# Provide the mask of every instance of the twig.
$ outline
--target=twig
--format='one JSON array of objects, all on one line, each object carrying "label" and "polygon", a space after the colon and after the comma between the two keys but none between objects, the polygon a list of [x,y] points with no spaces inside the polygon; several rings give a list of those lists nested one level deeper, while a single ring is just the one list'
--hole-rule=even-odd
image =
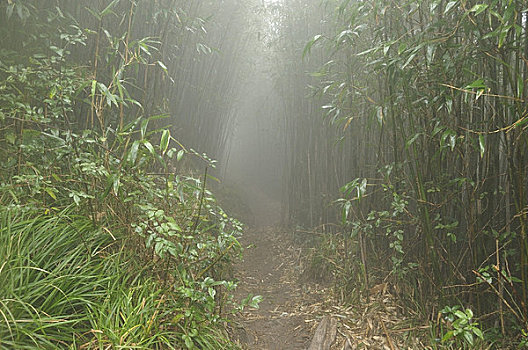
[{"label": "twig", "polygon": [[[499,98],[503,98],[511,100],[518,102],[525,102],[525,100],[510,96],[493,94],[483,93],[478,95],[482,96],[495,97]],[[461,88],[456,87],[452,85],[442,83],[439,85],[446,87],[463,92],[471,94],[477,95],[477,92]]]},{"label": "twig", "polygon": [[519,315],[510,305],[500,294],[498,290],[480,273],[478,271],[472,270],[473,273],[490,286],[490,287],[493,291],[499,298],[508,308],[519,321],[524,322],[523,318],[519,316]]},{"label": "twig", "polygon": [[223,258],[232,248],[235,245],[236,241],[234,241],[226,248],[222,254],[217,257],[213,262],[201,271],[198,274],[195,279],[198,280],[210,269],[215,265],[217,264],[219,260]]},{"label": "twig", "polygon": [[391,349],[392,350],[396,350],[395,346],[394,345],[387,329],[383,321],[383,320],[380,319],[380,322],[382,326],[384,332],[387,338],[387,340]]}]

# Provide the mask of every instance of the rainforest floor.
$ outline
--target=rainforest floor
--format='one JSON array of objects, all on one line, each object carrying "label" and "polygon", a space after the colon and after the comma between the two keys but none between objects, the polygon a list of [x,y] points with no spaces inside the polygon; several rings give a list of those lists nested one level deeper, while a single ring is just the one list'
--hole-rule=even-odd
[{"label": "rainforest floor", "polygon": [[250,224],[240,242],[244,250],[242,258],[237,260],[234,267],[234,276],[239,282],[235,297],[239,301],[250,295],[259,295],[263,297],[258,309],[247,307],[236,317],[232,325],[232,337],[246,350],[285,350],[308,349],[317,330],[323,319],[329,319],[334,328],[330,335],[332,344],[331,349],[345,350],[364,349],[398,349],[429,348],[420,341],[429,327],[415,323],[416,316],[399,306],[398,298],[392,295],[384,283],[373,286],[369,300],[358,297],[358,302],[352,305],[337,302],[331,283],[322,283],[306,276],[306,267],[309,263],[310,234],[281,228],[280,203],[274,201],[261,192],[255,192],[250,194],[254,204],[251,208],[252,218],[246,219]]}]

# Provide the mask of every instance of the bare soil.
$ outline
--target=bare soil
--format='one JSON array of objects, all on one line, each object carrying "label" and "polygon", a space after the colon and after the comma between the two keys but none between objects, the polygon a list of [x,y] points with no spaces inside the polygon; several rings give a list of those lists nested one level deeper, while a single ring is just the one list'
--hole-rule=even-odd
[{"label": "bare soil", "polygon": [[280,228],[281,212],[280,204],[260,191],[250,192],[251,198],[244,198],[245,201],[252,204],[251,208],[252,218],[245,218],[252,223],[240,240],[244,249],[243,258],[234,265],[235,276],[239,281],[235,297],[239,301],[250,295],[261,295],[263,299],[257,309],[246,307],[236,320],[235,335],[243,349],[273,350],[278,349],[284,350],[307,349],[309,345],[318,321],[310,310],[320,301],[325,290],[314,285],[300,283],[300,268],[301,248],[294,246],[292,233]]},{"label": "bare soil", "polygon": [[287,237],[287,233],[279,229],[271,227],[250,229],[242,240],[242,244],[246,249],[243,260],[238,262],[236,268],[236,276],[240,281],[236,296],[240,300],[250,294],[264,296],[259,309],[245,309],[239,318],[238,337],[242,346],[247,349],[307,349],[310,343],[315,322],[314,315],[310,312],[311,306],[320,300],[320,291],[312,291],[306,286],[302,286],[298,281],[295,266],[300,256]]}]

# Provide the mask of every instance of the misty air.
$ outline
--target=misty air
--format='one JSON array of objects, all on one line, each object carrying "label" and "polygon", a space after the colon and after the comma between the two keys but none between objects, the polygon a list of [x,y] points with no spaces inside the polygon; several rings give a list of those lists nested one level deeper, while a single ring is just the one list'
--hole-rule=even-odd
[{"label": "misty air", "polygon": [[519,349],[528,347],[528,59],[527,0],[154,0],[0,0],[0,349],[202,349],[206,350]]}]

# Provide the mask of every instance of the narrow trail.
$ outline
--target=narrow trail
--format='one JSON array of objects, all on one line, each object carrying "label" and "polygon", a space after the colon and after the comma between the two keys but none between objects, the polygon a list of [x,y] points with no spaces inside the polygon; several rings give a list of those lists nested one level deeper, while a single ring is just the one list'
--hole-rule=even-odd
[{"label": "narrow trail", "polygon": [[299,254],[284,237],[284,233],[279,229],[271,227],[251,229],[242,240],[242,245],[246,247],[245,258],[236,265],[237,278],[241,281],[237,290],[237,297],[241,299],[249,294],[264,296],[258,310],[246,308],[240,317],[239,340],[248,349],[307,349],[311,340],[313,321],[314,317],[309,310],[311,305],[317,303],[319,298],[317,294],[312,294],[298,283],[298,279],[295,275],[295,267]]},{"label": "narrow trail", "polygon": [[252,208],[252,212],[256,213],[253,227],[249,228],[241,239],[241,243],[244,248],[244,257],[235,264],[235,276],[240,282],[235,296],[239,301],[251,294],[263,297],[258,309],[245,308],[237,320],[238,324],[236,333],[240,344],[246,349],[272,350],[279,349],[308,349],[317,321],[310,309],[321,301],[321,294],[325,292],[299,282],[300,272],[299,265],[301,250],[292,243],[292,235],[277,226],[280,219],[280,205],[272,200],[262,193],[255,193],[251,195],[260,197],[255,202],[258,208]]},{"label": "narrow trail", "polygon": [[234,319],[234,337],[245,350],[293,350],[308,349],[313,338],[325,318],[337,322],[337,337],[332,338],[326,348],[334,350],[377,349],[389,350],[402,349],[427,349],[414,332],[429,328],[421,325],[415,325],[411,316],[399,306],[397,297],[388,292],[386,282],[373,286],[370,290],[370,300],[361,297],[356,305],[338,305],[332,295],[330,288],[302,277],[304,253],[302,238],[280,227],[280,204],[272,199],[264,193],[256,191],[245,195],[251,195],[251,201],[244,198],[244,202],[253,204],[248,212],[253,214],[252,224],[239,241],[244,248],[243,258],[237,261],[234,266],[235,276],[239,283],[235,293],[235,299],[240,302],[249,295],[261,295],[263,299],[258,310],[247,307]]}]

